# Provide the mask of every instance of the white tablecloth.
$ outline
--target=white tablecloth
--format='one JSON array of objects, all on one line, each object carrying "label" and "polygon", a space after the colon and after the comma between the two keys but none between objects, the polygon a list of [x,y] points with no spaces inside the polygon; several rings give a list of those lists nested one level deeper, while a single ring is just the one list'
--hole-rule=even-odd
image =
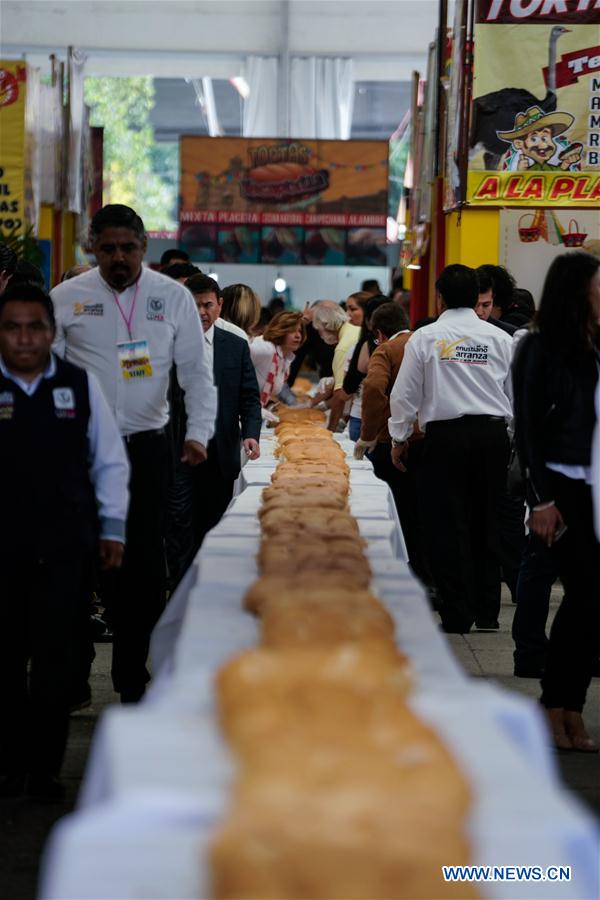
[{"label": "white tablecloth", "polygon": [[[161,672],[144,702],[137,707],[113,707],[106,712],[98,726],[77,812],[58,823],[45,855],[41,900],[159,898],[203,898],[211,895],[204,849],[214,826],[225,809],[233,765],[218,732],[212,685],[216,669],[233,655],[258,643],[257,620],[240,610],[243,593],[257,575],[255,557],[259,536],[256,512],[262,487],[275,462],[267,451],[261,460],[244,467],[241,489],[219,526],[209,535],[197,559],[195,569],[166,612],[153,637],[153,664]],[[502,900],[537,898],[592,898],[598,896],[598,842],[592,819],[559,787],[537,705],[490,685],[467,678],[453,656],[430,611],[426,597],[398,552],[403,543],[387,487],[373,477],[369,465],[351,463],[351,504],[363,536],[368,539],[374,589],[396,621],[399,647],[411,658],[416,688],[410,704],[444,737],[473,784],[475,800],[469,826],[477,865],[572,865],[574,879],[569,883],[488,883],[479,887],[485,896]]]}]

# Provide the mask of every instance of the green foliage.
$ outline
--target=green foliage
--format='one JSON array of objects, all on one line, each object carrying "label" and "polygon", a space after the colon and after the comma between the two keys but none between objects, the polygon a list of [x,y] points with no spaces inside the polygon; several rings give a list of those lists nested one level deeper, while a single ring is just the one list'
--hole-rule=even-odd
[{"label": "green foliage", "polygon": [[0,227],[0,242],[5,244],[12,249],[18,259],[23,259],[39,267],[42,264],[43,256],[32,226],[28,226],[23,234],[18,235],[16,227],[9,231],[3,231]]},{"label": "green foliage", "polygon": [[173,164],[173,146],[177,153],[177,145],[161,145],[156,143],[150,120],[155,95],[152,77],[108,77],[104,78],[87,78],[85,85],[85,101],[91,108],[90,125],[104,127],[104,203],[123,203],[134,208],[141,216],[148,230],[176,229],[177,175],[177,163]]}]

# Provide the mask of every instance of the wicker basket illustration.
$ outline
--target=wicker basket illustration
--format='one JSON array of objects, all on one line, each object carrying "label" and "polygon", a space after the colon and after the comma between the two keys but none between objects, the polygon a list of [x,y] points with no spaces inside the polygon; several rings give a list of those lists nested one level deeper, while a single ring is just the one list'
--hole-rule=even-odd
[{"label": "wicker basket illustration", "polygon": [[[520,241],[527,243],[538,241],[540,237],[540,228],[534,224],[536,218],[534,213],[525,213],[519,218],[518,230]],[[527,216],[531,216],[532,220],[529,226],[523,226],[522,223]]]},{"label": "wicker basket illustration", "polygon": [[566,247],[572,248],[581,247],[587,237],[587,233],[584,233],[579,230],[579,225],[575,219],[571,219],[569,223],[569,231],[563,235],[563,241]]}]

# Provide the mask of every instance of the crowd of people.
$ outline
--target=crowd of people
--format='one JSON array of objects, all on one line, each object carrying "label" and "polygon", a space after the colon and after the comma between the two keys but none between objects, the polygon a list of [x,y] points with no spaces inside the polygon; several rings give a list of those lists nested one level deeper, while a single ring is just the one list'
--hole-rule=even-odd
[{"label": "crowd of people", "polygon": [[[393,494],[412,566],[448,634],[498,630],[502,580],[508,585],[514,602],[515,675],[542,678],[542,700],[557,749],[598,752],[583,723],[583,706],[600,649],[600,545],[594,523],[592,488],[600,478],[592,463],[596,389],[600,364],[600,262],[582,251],[562,254],[550,266],[537,313],[532,299],[501,266],[446,266],[436,284],[437,316],[409,325],[407,293],[396,282],[389,296],[367,281],[343,302],[317,300],[302,311],[286,309],[278,297],[265,309],[253,289],[241,283],[222,288],[176,248],[164,253],[159,273],[143,264],[147,241],[141,218],[129,207],[109,204],[91,220],[91,245],[97,265],[70,270],[48,296],[36,268],[19,262],[0,244],[0,459],[5,473],[0,548],[5,576],[0,622],[5,639],[0,661],[0,697],[4,727],[0,741],[0,795],[58,797],[71,708],[88,697],[91,659],[90,597],[99,594],[113,637],[112,680],[122,703],[139,702],[149,680],[147,660],[151,632],[206,536],[226,512],[243,462],[259,458],[261,427],[277,419],[278,404],[308,403],[328,409],[331,431],[348,430],[356,458],[366,457]],[[550,591],[559,577],[565,593],[547,638]],[[293,389],[300,370],[315,382],[310,398],[299,399]]]}]

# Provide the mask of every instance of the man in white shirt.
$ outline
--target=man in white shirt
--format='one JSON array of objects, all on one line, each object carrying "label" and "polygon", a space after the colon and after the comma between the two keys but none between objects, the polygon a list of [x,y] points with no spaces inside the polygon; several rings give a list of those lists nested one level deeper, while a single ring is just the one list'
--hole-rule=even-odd
[{"label": "man in white shirt", "polygon": [[478,297],[478,280],[475,271],[459,264],[446,267],[436,284],[440,315],[437,321],[418,330],[407,343],[399,373],[391,393],[389,429],[392,440],[392,460],[402,470],[408,441],[417,419],[426,436],[419,481],[419,498],[425,531],[427,556],[439,595],[442,626],[447,632],[468,633],[474,621],[481,630],[497,630],[500,599],[500,571],[498,559],[497,506],[505,482],[509,448],[506,425],[512,417],[510,374],[512,340],[506,333],[479,319],[474,310]]},{"label": "man in white shirt", "polygon": [[131,467],[131,499],[127,525],[127,547],[121,571],[102,585],[102,595],[114,632],[112,677],[123,702],[134,702],[142,697],[149,677],[145,666],[151,632],[164,607],[166,597],[164,538],[170,452],[166,431],[169,415],[167,396],[170,368],[175,364],[178,380],[185,392],[187,426],[182,459],[191,466],[205,462],[216,415],[216,395],[212,373],[205,356],[199,320],[192,297],[182,285],[141,265],[147,244],[143,223],[132,208],[110,204],[98,212],[91,223],[91,239],[98,267],[53,289],[57,323],[56,352],[97,376],[126,444]]}]

